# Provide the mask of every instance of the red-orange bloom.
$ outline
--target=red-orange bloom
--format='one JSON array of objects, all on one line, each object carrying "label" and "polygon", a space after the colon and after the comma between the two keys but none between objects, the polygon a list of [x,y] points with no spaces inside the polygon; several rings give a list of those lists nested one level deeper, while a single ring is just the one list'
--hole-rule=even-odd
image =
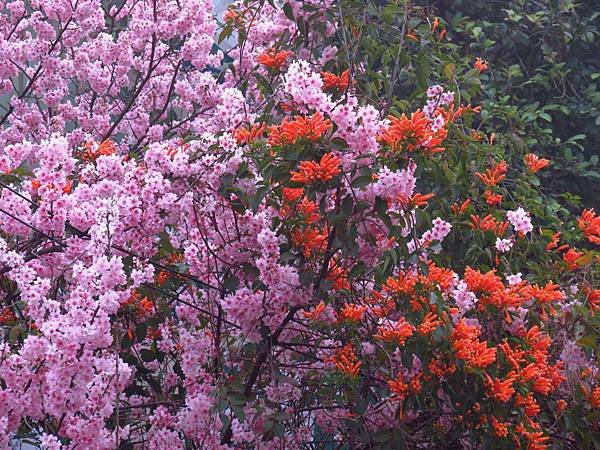
[{"label": "red-orange bloom", "polygon": [[580,265],[577,261],[585,254],[572,248],[571,247],[563,256],[563,260],[567,265],[567,266],[570,270],[574,270],[578,268]]},{"label": "red-orange bloom", "polygon": [[482,219],[477,215],[471,215],[471,222],[470,227],[473,229],[480,229],[483,231],[490,231],[496,235],[496,236],[501,237],[505,233],[508,226],[508,222],[504,222],[502,223],[498,221],[492,216],[489,214]]},{"label": "red-orange bloom", "polygon": [[325,309],[325,305],[323,301],[322,300],[319,304],[309,311],[303,311],[303,313],[304,317],[310,320],[315,321],[319,320],[319,319],[321,315]]},{"label": "red-orange bloom", "polygon": [[265,126],[264,122],[259,124],[255,124],[250,127],[241,128],[234,131],[234,136],[238,144],[249,144],[254,141],[261,137],[265,130]]},{"label": "red-orange bloom", "polygon": [[360,367],[362,364],[356,357],[353,346],[351,344],[347,344],[333,356],[325,359],[326,362],[333,362],[336,368],[340,371],[348,375],[353,376],[358,376],[360,369]]},{"label": "red-orange bloom", "polygon": [[474,63],[474,68],[481,73],[487,70],[488,70],[488,63],[487,61],[482,59],[482,58],[477,57]]},{"label": "red-orange bloom", "polygon": [[508,169],[508,164],[504,161],[500,161],[499,163],[486,170],[483,174],[478,172],[474,174],[487,186],[495,186],[506,177],[506,173]]},{"label": "red-orange bloom", "polygon": [[368,307],[354,304],[345,304],[343,308],[337,313],[337,319],[338,323],[343,321],[357,323],[361,321]]},{"label": "red-orange bloom", "polygon": [[416,110],[409,119],[404,113],[399,119],[393,116],[388,117],[391,123],[383,132],[379,137],[379,140],[389,147],[393,152],[404,150],[411,152],[421,149],[429,153],[438,153],[445,150],[441,145],[446,138],[447,134],[447,130],[443,127],[436,131],[433,131],[429,118],[420,110]]},{"label": "red-orange bloom", "polygon": [[530,171],[534,173],[548,166],[550,161],[548,159],[540,158],[536,155],[530,153],[525,155],[524,160],[525,164]]},{"label": "red-orange bloom", "polygon": [[344,70],[339,76],[329,72],[322,72],[321,74],[323,81],[323,90],[327,91],[328,90],[336,89],[339,91],[344,91],[348,88],[349,84],[349,70]]},{"label": "red-orange bloom", "polygon": [[504,403],[510,400],[515,391],[513,386],[515,379],[514,377],[509,377],[504,380],[501,380],[497,378],[493,378],[486,374],[488,395],[492,398],[500,402]]},{"label": "red-orange bloom", "polygon": [[294,144],[301,139],[307,139],[313,142],[322,137],[324,133],[328,131],[331,126],[330,119],[324,119],[321,113],[318,112],[309,117],[305,116],[295,116],[293,120],[285,119],[279,126],[270,126],[269,131],[268,145],[279,146]]},{"label": "red-orange bloom", "polygon": [[390,322],[384,325],[380,325],[378,328],[378,333],[374,337],[385,342],[393,342],[401,346],[413,333],[414,327],[403,318],[401,318],[395,322]]},{"label": "red-orange bloom", "polygon": [[496,348],[487,348],[487,341],[478,341],[480,331],[478,327],[472,325],[468,325],[463,319],[456,326],[452,334],[452,346],[457,358],[465,360],[466,363],[474,367],[484,368],[493,363],[496,359]]},{"label": "red-orange bloom", "polygon": [[320,231],[313,227],[309,227],[302,231],[297,228],[293,230],[291,236],[293,245],[300,248],[305,258],[310,258],[313,254],[321,252],[325,250],[327,244],[328,234],[326,230]]},{"label": "red-orange bloom", "polygon": [[346,290],[350,289],[350,284],[348,280],[348,275],[346,270],[339,266],[335,260],[331,260],[329,267],[329,270],[327,274],[326,279],[333,282],[332,289],[337,290]]},{"label": "red-orange bloom", "polygon": [[491,206],[499,206],[503,199],[503,196],[499,194],[495,194],[490,190],[489,189],[485,191],[484,196],[485,199],[487,204]]},{"label": "red-orange bloom", "polygon": [[498,437],[503,438],[508,436],[508,430],[507,423],[498,421],[493,415],[491,419],[492,426],[494,430],[494,434]]},{"label": "red-orange bloom", "polygon": [[558,232],[554,234],[553,234],[551,238],[551,241],[547,244],[546,249],[548,251],[556,248],[558,245],[561,234],[562,233]]},{"label": "red-orange bloom", "polygon": [[425,316],[422,322],[417,329],[418,333],[422,335],[426,335],[431,333],[437,329],[442,323],[439,319],[438,321],[436,314],[430,313]]},{"label": "red-orange bloom", "polygon": [[398,375],[398,377],[394,380],[390,380],[387,382],[391,392],[392,392],[396,400],[401,401],[405,400],[409,393],[409,386],[403,381],[402,375]]},{"label": "red-orange bloom", "polygon": [[280,70],[285,64],[288,58],[293,55],[293,52],[284,50],[279,52],[272,48],[270,48],[258,56],[257,61],[262,65],[271,69]]},{"label": "red-orange bloom", "polygon": [[561,301],[566,297],[560,290],[560,286],[557,285],[550,281],[542,288],[536,284],[530,287],[529,290],[530,295],[540,303],[545,304]]},{"label": "red-orange bloom", "polygon": [[114,142],[110,140],[104,140],[94,151],[93,147],[93,143],[88,142],[84,146],[86,150],[82,154],[81,158],[85,161],[94,161],[101,156],[107,156],[112,155],[116,153],[116,146]]},{"label": "red-orange bloom", "polygon": [[0,310],[0,325],[5,325],[17,320],[17,318],[13,311],[9,308],[5,308],[5,309]]},{"label": "red-orange bloom", "polygon": [[451,207],[452,212],[458,215],[459,214],[464,214],[466,211],[471,202],[471,200],[467,198],[460,206],[456,203],[453,203]]},{"label": "red-orange bloom", "polygon": [[593,391],[590,396],[590,405],[596,409],[600,409],[600,386],[597,386]]},{"label": "red-orange bloom", "polygon": [[588,210],[587,209],[582,212],[581,216],[578,220],[579,227],[583,232],[588,241],[597,245],[600,245],[600,216],[596,216],[594,209]]},{"label": "red-orange bloom", "polygon": [[291,172],[291,181],[298,182],[305,184],[309,184],[320,181],[321,182],[325,182],[329,181],[341,173],[341,167],[340,169],[341,159],[331,153],[326,153],[321,159],[319,163],[312,161],[304,161],[299,164],[299,172]]}]

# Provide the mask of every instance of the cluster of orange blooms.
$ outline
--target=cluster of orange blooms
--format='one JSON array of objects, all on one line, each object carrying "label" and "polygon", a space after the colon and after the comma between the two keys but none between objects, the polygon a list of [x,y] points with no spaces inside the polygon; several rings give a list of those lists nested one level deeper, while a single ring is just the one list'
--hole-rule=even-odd
[{"label": "cluster of orange blooms", "polygon": [[475,230],[478,229],[484,231],[488,231],[499,237],[503,236],[507,229],[509,225],[508,221],[500,222],[496,219],[490,214],[489,214],[483,218],[478,215],[471,215],[471,220],[470,227]]},{"label": "cluster of orange blooms", "polygon": [[321,138],[331,127],[331,123],[329,119],[324,119],[322,114],[318,112],[309,117],[303,116],[295,116],[293,120],[285,118],[281,124],[272,126],[269,129],[268,145],[277,146],[290,145],[295,143],[302,139],[306,139],[313,142]]},{"label": "cluster of orange blooms", "polygon": [[292,56],[293,52],[285,50],[280,51],[270,48],[258,56],[257,61],[262,65],[268,68],[275,70],[280,70],[286,63],[288,58]]},{"label": "cluster of orange blooms", "polygon": [[578,220],[579,227],[583,231],[584,235],[588,241],[597,245],[600,245],[600,216],[596,216],[594,209],[589,210],[585,209]]},{"label": "cluster of orange blooms", "polygon": [[345,91],[349,85],[349,70],[344,70],[339,76],[333,73],[327,72],[322,72],[321,76],[323,80],[323,90],[326,91],[335,89],[341,92]]},{"label": "cluster of orange blooms", "polygon": [[146,317],[151,316],[154,312],[155,307],[153,302],[146,297],[142,297],[142,295],[138,293],[133,293],[128,300],[121,304],[120,311],[127,311],[133,313],[136,319],[142,319]]},{"label": "cluster of orange blooms", "polygon": [[333,363],[337,370],[350,376],[358,376],[362,363],[357,358],[352,344],[347,344],[334,355],[325,359],[325,361]]},{"label": "cluster of orange blooms", "polygon": [[436,131],[433,131],[430,119],[421,110],[417,110],[408,117],[404,114],[399,118],[392,116],[387,117],[391,123],[378,137],[379,141],[386,145],[393,152],[407,151],[410,152],[421,150],[427,153],[437,153],[445,151],[441,145],[447,136],[447,130],[443,127]]},{"label": "cluster of orange blooms", "polygon": [[506,173],[508,169],[508,165],[505,161],[501,161],[494,165],[483,173],[476,172],[475,174],[487,187],[495,186],[501,181],[506,178]]},{"label": "cluster of orange blooms", "polygon": [[82,152],[81,159],[84,161],[95,161],[101,156],[105,156],[114,155],[116,152],[116,146],[114,142],[110,140],[104,140],[95,150],[93,143],[89,142],[84,145],[85,150]]},{"label": "cluster of orange blooms", "polygon": [[331,153],[324,154],[319,162],[313,161],[304,161],[299,164],[298,171],[291,172],[291,181],[298,182],[304,184],[309,184],[317,182],[328,182],[341,173],[341,167],[340,169],[341,159]]},{"label": "cluster of orange blooms", "polygon": [[530,171],[534,173],[548,166],[550,161],[544,158],[540,158],[536,155],[530,153],[525,155],[524,160],[525,164]]}]

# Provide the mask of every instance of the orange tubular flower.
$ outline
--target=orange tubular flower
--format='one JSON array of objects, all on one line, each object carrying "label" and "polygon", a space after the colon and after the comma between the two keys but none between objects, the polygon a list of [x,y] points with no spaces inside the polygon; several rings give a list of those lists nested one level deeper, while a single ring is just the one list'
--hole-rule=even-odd
[{"label": "orange tubular flower", "polygon": [[534,173],[548,166],[550,161],[548,159],[540,158],[536,155],[530,153],[525,155],[524,160],[526,166],[527,166],[528,170]]},{"label": "orange tubular flower", "polygon": [[579,227],[583,232],[588,241],[597,245],[600,245],[600,216],[596,216],[594,209],[588,210],[587,209],[582,212],[581,216],[578,220]]},{"label": "orange tubular flower", "polygon": [[409,386],[403,381],[402,375],[398,375],[398,377],[394,380],[390,380],[387,382],[391,392],[393,393],[395,400],[399,401],[403,401],[408,397],[409,391]]},{"label": "orange tubular flower", "polygon": [[539,303],[544,304],[561,301],[565,299],[565,294],[560,291],[560,286],[557,285],[550,281],[542,289],[536,284],[530,287],[529,290],[530,295],[538,301]]},{"label": "orange tubular flower", "polygon": [[11,323],[16,320],[17,320],[17,316],[14,313],[10,308],[7,308],[0,310],[0,326],[5,325]]},{"label": "orange tubular flower", "polygon": [[279,51],[279,52],[272,48],[270,48],[258,56],[257,61],[262,65],[268,68],[276,70],[280,70],[285,64],[288,58],[294,54],[290,51]]},{"label": "orange tubular flower", "polygon": [[489,189],[485,191],[484,196],[485,199],[487,204],[491,206],[499,206],[503,199],[503,196],[499,194],[495,194],[490,190]]},{"label": "orange tubular flower", "polygon": [[493,363],[496,359],[496,348],[487,348],[487,342],[478,340],[480,331],[478,327],[469,325],[462,319],[454,329],[451,336],[453,349],[458,359],[462,359],[469,365],[480,368],[484,368]]},{"label": "orange tubular flower", "polygon": [[483,72],[489,69],[488,63],[487,61],[482,59],[482,58],[477,57],[474,63],[474,68],[481,73],[482,72]]},{"label": "orange tubular flower", "polygon": [[234,136],[236,141],[239,145],[244,144],[249,144],[254,141],[261,137],[265,130],[265,126],[264,122],[259,124],[255,124],[248,128],[242,128],[234,131]]},{"label": "orange tubular flower", "polygon": [[116,146],[114,142],[110,140],[105,140],[93,151],[93,144],[89,142],[84,145],[85,149],[81,157],[83,161],[88,161],[92,162],[97,160],[101,156],[105,156],[114,155],[116,152]]},{"label": "orange tubular flower", "polygon": [[419,334],[423,335],[427,335],[435,331],[442,323],[439,319],[438,321],[436,314],[430,313],[425,316],[422,323],[418,326],[417,330]]},{"label": "orange tubular flower", "polygon": [[505,178],[508,167],[507,163],[504,161],[500,161],[499,163],[486,170],[483,174],[478,172],[474,173],[485,185],[490,187],[496,185]]},{"label": "orange tubular flower", "polygon": [[333,356],[325,359],[326,362],[332,362],[339,371],[351,376],[358,376],[360,371],[360,367],[362,364],[356,357],[353,346],[351,344],[347,344]]},{"label": "orange tubular flower", "polygon": [[489,231],[500,237],[504,234],[508,226],[508,222],[499,223],[494,217],[489,214],[482,219],[477,215],[471,215],[471,222],[470,227],[475,230],[475,229],[479,229],[483,231]]},{"label": "orange tubular flower", "polygon": [[466,211],[472,200],[468,199],[467,198],[460,206],[456,203],[454,203],[451,207],[452,212],[455,214],[464,214]]},{"label": "orange tubular flower", "polygon": [[508,430],[507,423],[505,422],[500,422],[493,416],[492,415],[491,420],[492,426],[494,430],[494,433],[497,437],[504,438],[508,436]]},{"label": "orange tubular flower", "polygon": [[590,396],[590,404],[593,408],[600,409],[600,386],[597,386],[592,392]]},{"label": "orange tubular flower", "polygon": [[339,76],[329,72],[322,72],[321,74],[323,81],[323,90],[326,91],[336,89],[341,92],[346,90],[349,85],[349,70],[346,70],[339,75]]},{"label": "orange tubular flower", "polygon": [[509,377],[502,381],[502,380],[496,378],[492,379],[489,375],[486,374],[487,382],[488,396],[500,402],[504,403],[510,400],[515,391],[513,386],[515,379],[514,377]]},{"label": "orange tubular flower", "polygon": [[291,172],[291,181],[298,182],[305,184],[309,184],[320,181],[321,182],[327,182],[329,181],[341,173],[341,167],[340,169],[341,159],[331,153],[326,153],[321,159],[319,163],[312,161],[304,161],[299,164],[299,172]]},{"label": "orange tubular flower", "polygon": [[323,301],[320,302],[320,303],[311,310],[309,311],[303,311],[303,313],[304,317],[310,320],[315,321],[319,320],[319,318],[325,309],[325,305]]},{"label": "orange tubular flower", "polygon": [[379,137],[379,140],[389,147],[391,151],[396,152],[404,150],[411,152],[421,149],[428,153],[436,153],[443,152],[444,148],[440,146],[446,138],[448,132],[444,127],[434,132],[428,117],[420,110],[416,110],[409,119],[404,113],[399,119],[393,116],[387,116],[391,123]]},{"label": "orange tubular flower", "polygon": [[410,201],[410,205],[416,207],[425,206],[428,204],[428,200],[429,200],[434,197],[433,193],[422,195],[424,194],[415,193],[412,197]]},{"label": "orange tubular flower", "polygon": [[600,289],[597,289],[593,290],[587,287],[585,291],[586,295],[586,299],[587,303],[591,311],[593,315],[595,311],[595,310],[600,309]]},{"label": "orange tubular flower", "polygon": [[337,290],[346,290],[350,289],[350,285],[348,281],[347,271],[340,267],[336,262],[337,261],[332,260],[329,266],[329,270],[326,279],[333,282],[332,289]]},{"label": "orange tubular flower", "polygon": [[561,234],[562,233],[558,232],[554,234],[553,234],[551,238],[551,241],[547,244],[546,249],[548,251],[556,248],[558,245]]},{"label": "orange tubular flower", "polygon": [[318,112],[309,117],[303,116],[295,116],[293,120],[285,119],[279,126],[270,126],[269,131],[268,145],[277,146],[290,145],[295,143],[301,139],[307,139],[313,142],[321,138],[331,127],[331,123],[329,119],[324,119],[321,113]]},{"label": "orange tubular flower", "polygon": [[393,342],[401,346],[413,333],[414,327],[401,317],[398,321],[378,326],[378,333],[374,337],[385,342],[391,343]]},{"label": "orange tubular flower", "polygon": [[571,248],[563,255],[563,261],[566,263],[569,270],[575,270],[581,265],[577,262],[584,254],[583,252],[579,252],[575,249]]},{"label": "orange tubular flower", "polygon": [[361,306],[353,304],[345,304],[343,308],[337,313],[337,319],[338,323],[346,321],[347,322],[352,322],[357,323],[361,321],[367,309],[367,306]]},{"label": "orange tubular flower", "polygon": [[310,258],[313,254],[321,252],[325,250],[327,244],[328,234],[326,230],[320,231],[312,227],[308,227],[302,232],[297,228],[292,231],[292,244],[295,246],[300,248],[305,258]]}]

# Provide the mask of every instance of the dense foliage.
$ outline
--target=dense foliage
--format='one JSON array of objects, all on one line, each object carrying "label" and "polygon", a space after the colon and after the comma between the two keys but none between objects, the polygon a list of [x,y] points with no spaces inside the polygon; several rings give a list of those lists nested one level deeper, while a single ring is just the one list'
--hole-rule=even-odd
[{"label": "dense foliage", "polygon": [[[598,367],[600,220],[581,185],[582,203],[561,193],[560,174],[594,180],[596,160],[585,145],[574,169],[565,150],[595,135],[595,96],[564,99],[551,108],[547,98],[532,106],[526,85],[533,75],[492,53],[501,45],[520,51],[504,38],[503,23],[529,34],[529,22],[553,20],[585,29],[596,19],[568,22],[546,10],[533,18],[507,12],[509,19],[472,25],[458,2],[448,2],[445,21],[431,5],[360,1],[240,1],[228,8],[223,17],[213,18],[207,0],[42,2],[5,0],[0,15],[0,83],[7,100],[0,117],[0,446],[18,438],[47,449],[282,448],[590,448],[600,445],[600,374]],[[571,125],[545,126],[566,110],[585,127],[586,138],[571,135]],[[587,72],[564,68],[564,82],[583,90],[578,77],[594,77],[584,61]],[[583,12],[562,2],[561,11]]]}]

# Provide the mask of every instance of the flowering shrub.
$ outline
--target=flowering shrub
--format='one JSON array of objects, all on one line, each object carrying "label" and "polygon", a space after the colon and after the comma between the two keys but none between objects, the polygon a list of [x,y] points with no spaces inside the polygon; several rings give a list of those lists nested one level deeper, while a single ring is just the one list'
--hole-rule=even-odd
[{"label": "flowering shrub", "polygon": [[[0,220],[1,327],[0,362],[0,443],[7,447],[12,436],[27,437],[44,448],[314,448],[479,447],[540,449],[597,445],[600,386],[597,364],[600,291],[597,284],[600,219],[592,208],[572,213],[558,203],[544,202],[535,173],[552,169],[551,162],[531,154],[518,161],[474,128],[479,108],[458,95],[459,82],[444,86],[427,77],[412,111],[401,111],[394,91],[387,107],[368,97],[369,69],[350,62],[348,36],[361,37],[360,24],[328,1],[275,3],[250,0],[234,4],[218,22],[211,18],[204,3],[164,1],[147,4],[27,4],[5,1],[3,51],[15,55],[2,76],[11,98],[2,129]],[[434,45],[441,38],[438,27],[408,7],[384,13],[400,22],[410,44]],[[226,57],[212,47],[213,35],[238,40]],[[31,59],[19,45],[24,36],[41,52]],[[28,88],[10,91],[21,66]],[[469,81],[491,68],[482,60],[467,77]],[[60,78],[49,67],[64,67]]]}]

